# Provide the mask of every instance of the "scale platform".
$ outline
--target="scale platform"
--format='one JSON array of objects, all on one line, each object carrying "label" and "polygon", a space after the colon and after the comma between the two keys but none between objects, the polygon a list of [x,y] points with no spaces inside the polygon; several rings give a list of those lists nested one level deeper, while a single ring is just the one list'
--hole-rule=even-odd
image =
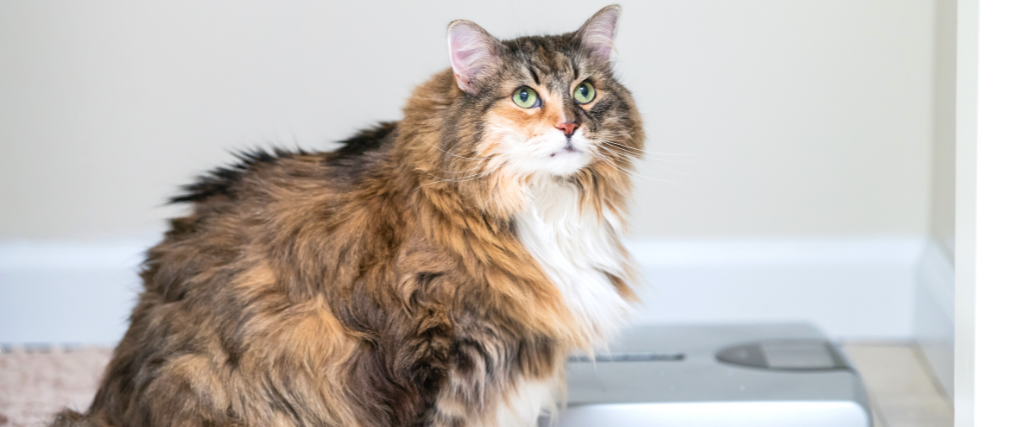
[{"label": "scale platform", "polygon": [[598,353],[595,361],[585,357],[572,357],[567,367],[568,403],[554,420],[541,420],[540,426],[579,427],[625,426],[762,427],[872,427],[872,418],[866,392],[858,375],[841,352],[816,328],[808,324],[666,325],[635,326],[625,331],[606,353]]}]

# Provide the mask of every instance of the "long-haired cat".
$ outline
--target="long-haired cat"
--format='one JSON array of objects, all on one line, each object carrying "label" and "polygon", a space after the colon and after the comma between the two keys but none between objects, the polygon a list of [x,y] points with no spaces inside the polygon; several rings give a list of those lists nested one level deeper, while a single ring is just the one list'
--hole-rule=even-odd
[{"label": "long-haired cat", "polygon": [[63,426],[530,426],[560,393],[565,358],[570,351],[589,351],[607,341],[626,320],[635,301],[631,260],[621,243],[631,185],[628,175],[645,139],[632,96],[613,76],[610,60],[620,7],[608,6],[589,19],[577,32],[500,41],[472,22],[457,20],[447,27],[451,66],[415,89],[400,120],[359,133],[334,152],[258,152],[244,156],[241,163],[204,176],[173,201],[192,203],[191,215],[173,219],[163,241],[149,250],[142,274],[144,288],[92,405],[84,415],[65,410],[54,423]]}]

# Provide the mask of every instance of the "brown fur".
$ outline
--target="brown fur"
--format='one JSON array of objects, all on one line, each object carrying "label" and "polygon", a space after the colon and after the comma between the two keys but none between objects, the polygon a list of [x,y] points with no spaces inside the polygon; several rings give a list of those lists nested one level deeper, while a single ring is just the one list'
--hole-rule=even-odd
[{"label": "brown fur", "polygon": [[[607,64],[590,60],[574,32],[560,36],[527,37],[502,43],[505,66],[490,76],[479,94],[466,94],[457,87],[451,70],[441,72],[416,89],[404,110],[405,118],[359,134],[336,152],[254,154],[238,167],[219,170],[193,186],[178,200],[193,202],[192,214],[172,220],[163,242],[150,249],[141,275],[145,287],[131,316],[131,325],[115,352],[91,407],[85,415],[65,411],[53,425],[136,426],[174,425],[179,426],[463,426],[487,416],[520,379],[559,377],[566,352],[592,345],[560,293],[517,239],[513,215],[525,202],[524,177],[509,177],[502,171],[473,180],[452,179],[482,171],[486,167],[488,127],[491,120],[508,120],[525,129],[550,125],[558,114],[578,116],[581,125],[614,133],[625,148],[602,147],[609,161],[596,161],[568,179],[582,190],[579,204],[623,216],[629,190],[630,149],[640,151],[643,138],[638,115],[628,92],[615,81]],[[541,94],[553,108],[535,112],[509,107],[508,96],[523,79],[524,63],[546,80]],[[574,106],[570,92],[583,72],[593,80],[600,97],[585,107]],[[629,277],[612,276],[611,281],[623,296],[633,298]]]}]

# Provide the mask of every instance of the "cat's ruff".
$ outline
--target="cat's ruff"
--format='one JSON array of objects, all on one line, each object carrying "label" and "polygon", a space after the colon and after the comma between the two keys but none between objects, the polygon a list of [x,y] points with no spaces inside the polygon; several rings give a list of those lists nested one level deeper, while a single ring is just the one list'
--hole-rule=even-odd
[{"label": "cat's ruff", "polygon": [[531,184],[526,208],[515,215],[518,235],[523,244],[536,261],[540,263],[549,279],[556,284],[579,323],[586,326],[589,341],[595,346],[602,346],[619,331],[632,313],[632,302],[619,292],[609,278],[609,274],[620,277],[630,277],[631,261],[621,247],[624,224],[618,213],[607,210],[598,211],[580,203],[579,188],[563,179],[546,177]]}]

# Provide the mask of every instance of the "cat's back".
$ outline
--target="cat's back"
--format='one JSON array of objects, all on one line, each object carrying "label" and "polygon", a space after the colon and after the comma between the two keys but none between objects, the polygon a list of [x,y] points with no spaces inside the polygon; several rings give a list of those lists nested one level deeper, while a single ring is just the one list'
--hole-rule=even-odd
[{"label": "cat's back", "polygon": [[[384,165],[394,145],[397,123],[385,122],[342,141],[339,149],[326,152],[309,152],[301,150],[255,150],[236,154],[238,161],[231,165],[217,168],[201,176],[193,183],[183,187],[183,193],[171,199],[172,203],[191,204],[191,214],[172,219],[164,241],[149,250],[143,276],[148,291],[155,286],[164,297],[188,290],[167,289],[187,283],[197,284],[190,278],[219,266],[240,262],[240,258],[286,258],[296,245],[327,239],[326,232],[344,241],[347,230],[358,231],[358,214],[367,208],[360,192],[380,192],[379,187],[389,185]],[[173,269],[173,277],[158,273],[162,270]],[[399,200],[386,200],[393,209]],[[249,267],[234,265],[235,271]]]},{"label": "cat's back", "polygon": [[[114,354],[90,413],[119,425],[146,425],[161,413],[166,417],[185,416],[159,399],[148,401],[149,394],[176,394],[180,387],[214,390],[249,399],[256,409],[266,381],[295,377],[323,387],[322,372],[335,368],[310,365],[310,360],[336,364],[350,357],[354,342],[327,300],[340,297],[332,292],[354,282],[362,262],[354,247],[367,244],[367,236],[400,222],[402,215],[399,200],[377,197],[372,207],[359,194],[388,186],[386,167],[396,128],[395,123],[385,123],[349,138],[340,149],[330,152],[258,151],[240,156],[240,163],[210,171],[172,201],[192,204],[188,215],[173,219],[163,241],[150,249],[141,273],[144,289],[132,314],[129,328]],[[241,417],[266,421],[271,415],[252,412]],[[327,420],[337,415],[319,414]],[[148,402],[139,406],[139,398]]]},{"label": "cat's back", "polygon": [[216,168],[200,177],[194,182],[183,187],[183,193],[170,199],[172,203],[210,204],[219,202],[244,203],[253,197],[272,196],[264,193],[275,185],[307,185],[320,184],[327,190],[343,193],[362,178],[385,158],[392,148],[396,133],[397,122],[383,122],[374,127],[360,131],[353,136],[340,142],[341,147],[334,151],[322,152],[308,152],[300,149],[288,150],[277,148],[269,150],[258,149],[236,153],[237,162],[231,165]]}]

